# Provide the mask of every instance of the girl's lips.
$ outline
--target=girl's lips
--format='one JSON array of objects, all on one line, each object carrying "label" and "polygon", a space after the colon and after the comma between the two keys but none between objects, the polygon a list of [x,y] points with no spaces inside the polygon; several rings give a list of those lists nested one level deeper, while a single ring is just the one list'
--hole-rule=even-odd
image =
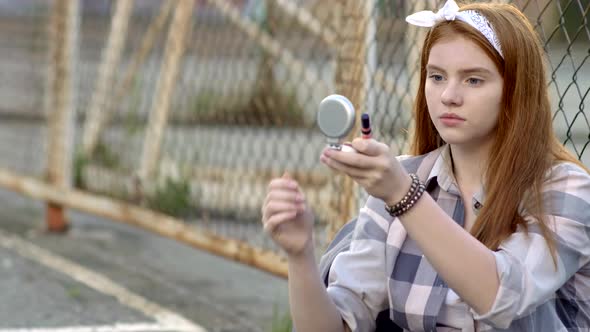
[{"label": "girl's lips", "polygon": [[444,118],[454,119],[465,120],[465,119],[453,113],[445,113],[441,115],[441,119]]},{"label": "girl's lips", "polygon": [[462,124],[465,120],[460,118],[454,117],[441,117],[440,120],[442,124],[452,127],[455,126]]}]

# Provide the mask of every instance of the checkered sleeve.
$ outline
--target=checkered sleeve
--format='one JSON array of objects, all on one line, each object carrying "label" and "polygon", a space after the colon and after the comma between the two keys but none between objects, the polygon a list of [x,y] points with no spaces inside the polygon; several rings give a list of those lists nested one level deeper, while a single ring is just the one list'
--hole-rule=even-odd
[{"label": "checkered sleeve", "polygon": [[556,266],[549,248],[541,233],[537,220],[530,216],[525,216],[529,226],[528,234],[523,229],[519,229],[503,242],[498,250],[494,252],[500,284],[494,303],[489,311],[480,315],[473,311],[474,318],[496,328],[507,329],[514,320],[527,316],[544,303],[551,300],[558,289],[562,287],[575,273],[589,262],[590,252],[590,176],[578,166],[570,163],[563,163],[553,168],[550,179],[546,182],[543,191],[544,212],[548,216],[549,226],[554,232],[556,247]]},{"label": "checkered sleeve", "polygon": [[381,206],[383,202],[370,196],[367,203],[360,211],[353,235],[349,251],[339,253],[332,264],[329,275],[328,293],[338,309],[343,319],[352,331],[373,331],[375,327],[375,320],[379,312],[388,307],[388,302],[386,283],[387,278],[385,270],[385,245],[389,221],[385,218],[375,213],[371,206]]}]

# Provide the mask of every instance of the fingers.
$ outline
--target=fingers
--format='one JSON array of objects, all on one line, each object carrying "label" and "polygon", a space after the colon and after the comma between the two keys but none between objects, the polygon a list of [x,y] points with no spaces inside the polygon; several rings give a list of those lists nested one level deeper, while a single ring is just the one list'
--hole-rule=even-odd
[{"label": "fingers", "polygon": [[278,202],[300,203],[304,203],[304,198],[302,193],[297,190],[293,190],[273,189],[268,192],[265,201],[265,205],[273,201]]},{"label": "fingers", "polygon": [[357,138],[352,141],[352,146],[357,152],[354,153],[337,151],[328,147],[324,149],[320,158],[321,161],[332,168],[345,173],[350,176],[358,176],[362,175],[358,171],[364,171],[378,169],[382,169],[389,159],[390,153],[388,146],[373,139],[367,139]]},{"label": "fingers", "polygon": [[343,152],[334,150],[330,148],[324,149],[320,158],[320,161],[324,162],[327,158],[335,161],[341,164],[354,168],[365,170],[373,168],[375,162],[373,157],[367,156],[360,153],[350,152]]},{"label": "fingers", "polygon": [[271,181],[268,187],[268,193],[265,199],[262,209],[262,222],[265,223],[275,215],[285,212],[294,212],[295,214],[305,210],[305,198],[298,186],[297,182],[284,176],[282,178],[278,178]]},{"label": "fingers", "polygon": [[389,152],[389,149],[387,145],[377,141],[373,139],[368,139],[356,138],[352,141],[352,145],[354,149],[363,154],[369,156],[378,156]]},{"label": "fingers", "polygon": [[263,210],[263,220],[267,220],[274,215],[283,212],[292,211],[296,213],[302,212],[306,209],[303,202],[298,203],[291,201],[276,201],[270,200],[265,206]]},{"label": "fingers", "polygon": [[298,183],[294,180],[290,178],[288,174],[285,175],[282,175],[284,176],[280,178],[276,178],[272,180],[271,181],[268,186],[268,191],[274,190],[277,189],[284,189],[297,190],[299,186],[298,187]]},{"label": "fingers", "polygon": [[291,220],[295,218],[298,212],[295,211],[286,211],[272,215],[265,223],[264,221],[263,230],[268,233],[271,234],[276,232],[278,227],[283,223]]},{"label": "fingers", "polygon": [[329,157],[323,154],[322,155],[319,160],[333,170],[343,173],[353,178],[353,179],[362,178],[367,174],[368,169],[355,167],[341,162],[335,158]]},{"label": "fingers", "polygon": [[299,188],[297,182],[283,178],[279,178],[271,181],[268,187],[268,193],[266,197],[263,206],[263,210],[270,202],[274,202],[299,203],[304,203],[304,198],[303,194]]}]

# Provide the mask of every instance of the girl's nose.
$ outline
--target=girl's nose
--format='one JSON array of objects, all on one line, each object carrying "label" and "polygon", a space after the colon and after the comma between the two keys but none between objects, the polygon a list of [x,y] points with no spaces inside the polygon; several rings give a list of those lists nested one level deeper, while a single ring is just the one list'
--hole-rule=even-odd
[{"label": "girl's nose", "polygon": [[451,83],[447,84],[443,91],[441,95],[441,101],[444,105],[449,106],[458,106],[462,105],[463,99],[460,89],[460,88],[455,85],[455,84]]}]

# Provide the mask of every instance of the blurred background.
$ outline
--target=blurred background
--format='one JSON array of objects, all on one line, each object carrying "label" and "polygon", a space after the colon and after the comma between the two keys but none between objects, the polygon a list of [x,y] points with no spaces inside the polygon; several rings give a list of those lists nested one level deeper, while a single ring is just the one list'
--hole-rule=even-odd
[{"label": "blurred background", "polygon": [[[416,11],[441,7],[443,1],[405,0],[83,0],[0,0],[0,186],[47,202],[47,223],[57,230],[67,222],[59,219],[63,208],[73,208],[134,225],[283,277],[287,266],[281,254],[260,229],[260,210],[269,180],[287,171],[301,183],[317,216],[316,239],[321,250],[341,225],[353,216],[364,194],[349,180],[332,174],[320,165],[318,157],[325,141],[315,124],[316,107],[324,97],[335,92],[349,97],[359,113],[371,113],[375,138],[388,143],[396,155],[407,152],[412,119],[411,106],[417,84],[420,43],[426,31],[405,24],[405,16]],[[526,13],[544,42],[555,129],[564,145],[590,167],[590,153],[585,149],[590,141],[590,125],[585,111],[590,107],[590,47],[589,0],[518,0],[513,3]]]}]

